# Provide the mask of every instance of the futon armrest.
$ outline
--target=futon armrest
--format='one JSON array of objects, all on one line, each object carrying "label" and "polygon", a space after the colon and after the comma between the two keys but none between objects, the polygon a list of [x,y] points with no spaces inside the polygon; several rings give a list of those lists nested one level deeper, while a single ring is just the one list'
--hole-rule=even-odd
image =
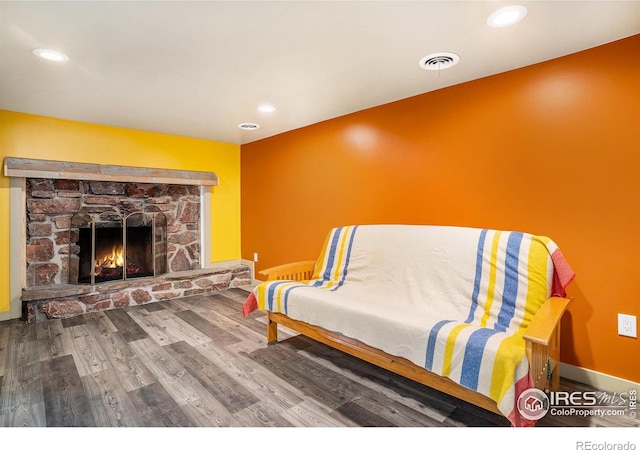
[{"label": "futon armrest", "polygon": [[532,319],[525,332],[524,339],[542,345],[548,345],[552,338],[555,330],[558,325],[563,314],[570,302],[570,299],[559,297],[551,297],[543,304]]},{"label": "futon armrest", "polygon": [[267,277],[267,281],[280,280],[284,280],[303,281],[311,279],[316,261],[304,261],[285,264],[262,270],[258,273]]}]

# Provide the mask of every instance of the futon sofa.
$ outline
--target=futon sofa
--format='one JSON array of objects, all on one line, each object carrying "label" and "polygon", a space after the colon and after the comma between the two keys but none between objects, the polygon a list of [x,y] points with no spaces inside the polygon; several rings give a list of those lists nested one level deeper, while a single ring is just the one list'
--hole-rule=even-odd
[{"label": "futon sofa", "polygon": [[556,244],[549,238],[521,232],[446,226],[412,225],[359,225],[333,228],[330,232],[317,260],[287,264],[263,271],[266,280],[253,289],[242,308],[245,316],[258,309],[268,311],[267,342],[277,343],[277,324],[282,325],[372,363],[506,417],[513,426],[533,426],[537,420],[519,412],[518,397],[529,388],[558,390],[559,374],[560,320],[569,302],[565,290],[575,275]]}]

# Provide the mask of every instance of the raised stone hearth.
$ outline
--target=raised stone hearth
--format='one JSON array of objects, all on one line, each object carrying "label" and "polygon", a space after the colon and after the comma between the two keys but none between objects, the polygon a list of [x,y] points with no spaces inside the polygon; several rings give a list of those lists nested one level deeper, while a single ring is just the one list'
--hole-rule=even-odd
[{"label": "raised stone hearth", "polygon": [[219,268],[190,270],[166,274],[155,278],[143,278],[132,280],[114,281],[93,285],[76,285],[66,284],[28,288],[23,291],[23,319],[29,322],[71,317],[93,311],[140,305],[158,301],[173,299],[247,285],[251,284],[251,270],[247,265],[238,264],[229,267]]}]

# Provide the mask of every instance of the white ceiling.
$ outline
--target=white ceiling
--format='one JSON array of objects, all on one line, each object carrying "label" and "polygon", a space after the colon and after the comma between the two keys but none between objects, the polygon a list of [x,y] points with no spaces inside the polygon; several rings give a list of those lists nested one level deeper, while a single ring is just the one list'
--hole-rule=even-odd
[{"label": "white ceiling", "polygon": [[[509,28],[490,28],[485,21],[493,10],[512,3],[493,1],[262,1],[0,1],[0,109],[242,144],[377,105],[555,58],[640,33],[640,1],[520,1],[529,11],[523,21]],[[453,51],[461,57],[458,65],[438,73],[420,69],[418,62],[427,53]],[[70,61],[63,64],[37,59],[30,51],[36,47],[49,47],[69,54]],[[237,128],[240,122],[257,122],[261,128],[250,132]],[[276,106],[277,112],[265,115],[256,109],[263,102]]]}]

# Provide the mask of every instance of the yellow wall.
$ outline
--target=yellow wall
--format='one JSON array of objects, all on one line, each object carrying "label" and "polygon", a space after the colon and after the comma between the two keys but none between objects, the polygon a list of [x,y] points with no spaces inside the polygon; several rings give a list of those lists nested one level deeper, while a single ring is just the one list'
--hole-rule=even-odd
[{"label": "yellow wall", "polygon": [[[16,157],[90,163],[216,172],[220,180],[220,185],[213,188],[212,202],[211,253],[213,262],[240,259],[240,145],[113,127],[95,125],[0,110],[0,159],[4,162],[4,157]],[[10,180],[2,174],[0,178],[0,261],[0,312],[9,311],[9,192]]]}]

